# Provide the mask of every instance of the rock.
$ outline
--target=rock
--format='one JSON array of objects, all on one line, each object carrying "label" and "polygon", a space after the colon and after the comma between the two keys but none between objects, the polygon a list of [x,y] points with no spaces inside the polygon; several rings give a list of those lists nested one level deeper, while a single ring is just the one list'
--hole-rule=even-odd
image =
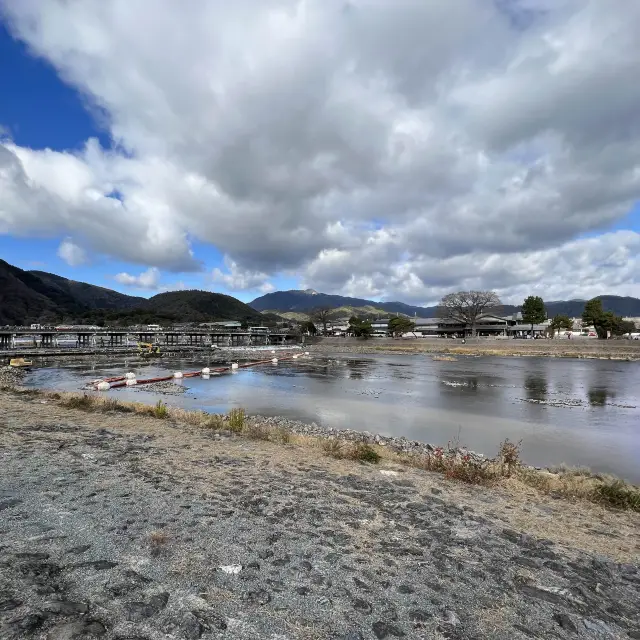
[{"label": "rock", "polygon": [[577,632],[577,627],[571,619],[569,615],[564,613],[557,613],[552,617],[558,624],[562,628],[570,631]]},{"label": "rock", "polygon": [[419,609],[411,609],[408,614],[409,620],[413,622],[425,622],[430,620],[434,617],[432,614],[426,611]]},{"label": "rock", "polygon": [[353,581],[356,586],[363,591],[367,592],[371,592],[371,588],[368,584],[356,577],[353,577]]},{"label": "rock", "polygon": [[88,612],[89,608],[86,603],[66,601],[52,601],[44,604],[44,609],[49,612],[64,615],[83,614]]},{"label": "rock", "polygon": [[75,621],[58,625],[49,632],[48,640],[86,640],[84,639],[99,637],[105,634],[107,630],[105,626],[100,621]]},{"label": "rock", "polygon": [[213,611],[209,610],[193,610],[191,613],[195,616],[206,630],[210,630],[214,629],[221,630],[226,630],[228,625],[224,617]]},{"label": "rock", "polygon": [[340,635],[340,640],[364,640],[364,638],[361,632],[356,630],[349,630],[345,635],[341,636]]},{"label": "rock", "polygon": [[5,594],[0,594],[0,612],[10,611],[20,607],[23,603],[22,601],[14,598],[9,597]]},{"label": "rock", "polygon": [[15,498],[11,498],[9,499],[0,501],[0,511],[3,511],[10,508],[17,506],[23,502],[22,500]]},{"label": "rock", "polygon": [[78,545],[80,546],[73,547],[65,551],[65,553],[70,554],[81,554],[85,552],[91,548],[91,545]]},{"label": "rock", "polygon": [[119,563],[103,560],[96,561],[90,561],[77,563],[71,567],[76,568],[92,568],[98,570],[105,570],[110,569],[116,567]]},{"label": "rock", "polygon": [[165,627],[164,631],[170,635],[175,636],[189,640],[198,640],[206,630],[198,619],[191,613],[185,613],[180,617],[172,619]]},{"label": "rock", "polygon": [[268,604],[271,600],[271,595],[266,590],[260,589],[261,590],[245,592],[243,595],[243,600],[248,603],[262,606],[263,605]]},{"label": "rock", "polygon": [[375,637],[381,640],[390,636],[397,637],[404,637],[406,634],[398,627],[394,625],[388,623],[384,621],[377,621],[373,623],[372,627]]},{"label": "rock", "polygon": [[404,584],[402,584],[397,587],[397,591],[400,593],[405,594],[410,594],[415,592],[415,590],[412,586]]},{"label": "rock", "polygon": [[367,601],[362,599],[357,598],[353,600],[352,605],[355,610],[365,614],[370,614],[373,608],[371,603]]},{"label": "rock", "polygon": [[163,592],[149,598],[149,602],[129,602],[124,604],[125,613],[128,620],[134,622],[140,622],[155,615],[166,606],[169,598],[169,593]]}]

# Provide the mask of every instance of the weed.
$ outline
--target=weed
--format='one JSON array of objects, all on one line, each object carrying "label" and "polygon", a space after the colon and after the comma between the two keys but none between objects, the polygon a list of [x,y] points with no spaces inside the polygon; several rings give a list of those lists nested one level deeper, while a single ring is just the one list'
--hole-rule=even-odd
[{"label": "weed", "polygon": [[379,453],[368,444],[360,442],[354,445],[351,458],[364,462],[369,462],[375,464],[379,462],[381,457]]},{"label": "weed", "polygon": [[228,428],[232,431],[238,433],[242,432],[245,424],[245,419],[246,417],[245,410],[241,408],[233,408],[229,413]]},{"label": "weed", "polygon": [[594,489],[592,496],[593,500],[611,507],[619,509],[625,509],[640,512],[640,491],[633,487],[631,487],[621,480],[614,481],[601,484]]},{"label": "weed", "polygon": [[329,456],[338,459],[342,459],[344,456],[344,443],[340,440],[336,438],[330,438],[323,441],[322,446],[324,452]]},{"label": "weed", "polygon": [[153,414],[156,418],[160,419],[164,419],[168,417],[168,409],[166,404],[161,401],[163,400],[158,400],[158,402],[154,405],[153,410]]},{"label": "weed", "polygon": [[242,427],[242,434],[251,439],[258,440],[263,440],[267,441],[270,440],[270,430],[266,427],[258,423],[251,422],[246,424]]},{"label": "weed", "polygon": [[155,531],[150,534],[149,539],[149,543],[151,551],[151,556],[158,556],[161,552],[169,540],[169,536],[165,532],[159,531]]},{"label": "weed", "polygon": [[273,438],[272,439],[276,442],[283,444],[288,444],[292,441],[292,436],[291,432],[284,428],[280,427],[274,429],[272,434]]},{"label": "weed", "polygon": [[124,413],[131,413],[133,410],[129,407],[121,403],[118,399],[114,398],[106,398],[102,403],[102,410],[107,411],[112,411]]},{"label": "weed", "polygon": [[226,428],[225,422],[222,416],[215,414],[211,414],[213,415],[209,415],[202,425],[205,428],[215,430],[221,430]]},{"label": "weed", "polygon": [[520,466],[520,448],[522,443],[522,439],[517,443],[513,443],[507,437],[500,445],[498,457],[501,462],[502,466],[501,472],[504,477],[511,477],[515,469]]},{"label": "weed", "polygon": [[72,396],[65,399],[62,403],[65,406],[69,408],[74,408],[78,409],[87,410],[91,409],[94,405],[94,398],[86,394],[81,395],[83,396]]}]

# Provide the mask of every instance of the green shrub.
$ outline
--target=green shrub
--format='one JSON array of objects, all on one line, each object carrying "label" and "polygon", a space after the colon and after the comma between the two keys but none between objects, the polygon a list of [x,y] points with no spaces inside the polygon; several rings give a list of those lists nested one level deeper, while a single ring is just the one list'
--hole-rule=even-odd
[{"label": "green shrub", "polygon": [[103,401],[102,407],[104,411],[112,411],[126,413],[130,413],[133,411],[131,408],[124,405],[116,398],[108,398]]},{"label": "green shrub", "polygon": [[244,409],[240,408],[233,408],[229,413],[228,426],[229,430],[239,433],[243,430],[245,424],[246,414]]},{"label": "green shrub", "polygon": [[630,486],[619,479],[614,481],[602,484],[595,488],[593,492],[593,500],[614,508],[630,510],[640,512],[640,491],[636,488]]},{"label": "green shrub", "polygon": [[353,459],[358,460],[362,462],[368,462],[376,464],[380,461],[380,456],[376,450],[369,445],[365,443],[357,443],[353,449],[352,455]]},{"label": "green shrub", "polygon": [[164,419],[168,417],[168,409],[166,404],[161,401],[163,400],[158,400],[153,409],[153,414],[156,418],[160,419]]}]

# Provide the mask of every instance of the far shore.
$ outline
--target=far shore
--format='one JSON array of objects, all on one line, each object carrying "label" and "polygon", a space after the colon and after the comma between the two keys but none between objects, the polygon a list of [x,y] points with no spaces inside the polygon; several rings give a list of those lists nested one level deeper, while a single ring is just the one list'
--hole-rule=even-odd
[{"label": "far shore", "polygon": [[308,347],[315,353],[330,352],[373,354],[377,353],[404,354],[446,354],[468,356],[529,357],[554,357],[588,359],[602,359],[628,361],[640,361],[640,341],[623,339],[603,340],[584,338],[569,339],[565,338],[534,340],[484,338],[466,339],[464,344],[461,339],[421,338],[371,338],[367,340],[352,338],[323,338],[316,338]]}]

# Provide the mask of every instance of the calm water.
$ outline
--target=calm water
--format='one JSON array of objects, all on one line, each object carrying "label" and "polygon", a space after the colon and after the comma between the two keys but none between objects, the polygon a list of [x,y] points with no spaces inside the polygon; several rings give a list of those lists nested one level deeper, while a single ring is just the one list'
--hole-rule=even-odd
[{"label": "calm water", "polygon": [[[640,363],[597,360],[475,357],[461,358],[453,362],[435,361],[428,355],[336,355],[332,357],[314,356],[307,360],[243,370],[208,380],[194,378],[183,381],[189,390],[184,396],[167,396],[168,404],[222,413],[240,405],[251,413],[283,416],[333,427],[359,429],[440,444],[459,437],[461,443],[473,450],[492,454],[502,439],[522,440],[523,457],[530,463],[541,466],[560,464],[583,465],[640,482]],[[156,364],[122,360],[108,364],[98,362],[44,367],[34,371],[27,382],[34,386],[75,390],[90,379],[133,371],[142,379],[176,370],[195,370],[211,363],[201,359],[164,359]],[[157,395],[126,389],[109,392],[123,399],[156,402]]]}]

